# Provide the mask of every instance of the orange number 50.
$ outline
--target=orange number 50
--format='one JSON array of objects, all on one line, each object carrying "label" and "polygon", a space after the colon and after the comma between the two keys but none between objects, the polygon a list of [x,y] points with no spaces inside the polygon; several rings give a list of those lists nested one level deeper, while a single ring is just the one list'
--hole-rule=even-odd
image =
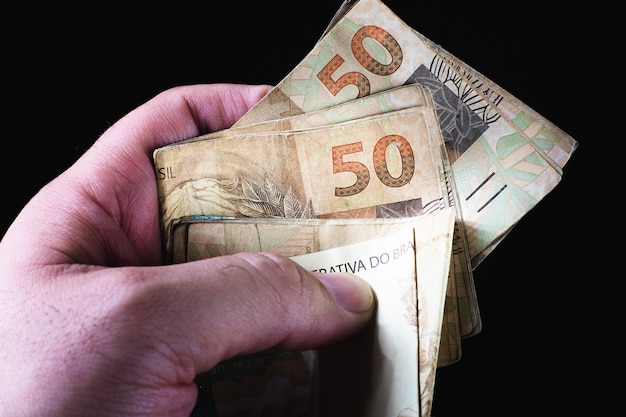
[{"label": "orange number 50", "polygon": [[[351,41],[351,48],[355,59],[363,68],[372,73],[381,76],[389,75],[396,71],[402,62],[403,54],[399,44],[388,32],[383,29],[376,26],[364,26],[356,32]],[[358,89],[358,93],[357,98],[365,96],[370,93],[370,83],[367,77],[363,74],[359,72],[349,72],[341,76],[335,81],[331,76],[342,64],[345,60],[340,55],[336,54],[317,75],[318,78],[334,97],[347,85],[355,85]],[[385,48],[391,57],[391,62],[388,64],[381,63],[371,56],[363,46],[363,41],[367,38],[372,38]]]},{"label": "orange number 50", "polygon": [[[374,171],[381,182],[388,187],[401,187],[409,183],[415,172],[415,163],[413,151],[409,143],[404,137],[397,135],[387,135],[378,140],[373,151],[373,157]],[[335,196],[340,197],[348,197],[362,192],[367,186],[370,180],[370,172],[366,165],[360,162],[354,161],[343,161],[343,155],[352,154],[363,151],[362,141],[349,144],[332,147],[333,173],[346,172],[352,172],[356,175],[356,180],[351,186],[345,187],[335,187]],[[400,154],[402,167],[400,175],[397,177],[392,176],[388,168],[386,157],[386,153],[389,146],[396,146]]]}]

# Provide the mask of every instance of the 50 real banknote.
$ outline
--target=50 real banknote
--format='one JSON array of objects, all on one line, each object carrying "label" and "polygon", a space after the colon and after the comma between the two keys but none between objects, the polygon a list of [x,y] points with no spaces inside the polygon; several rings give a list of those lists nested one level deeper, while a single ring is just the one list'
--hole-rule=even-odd
[{"label": "50 real banknote", "polygon": [[[168,176],[159,183],[165,235],[168,243],[166,250],[173,262],[185,261],[183,251],[177,247],[182,242],[171,230],[173,220],[184,216],[205,215],[225,217],[350,218],[392,218],[417,216],[453,205],[449,165],[436,119],[431,94],[420,86],[408,85],[307,114],[255,125],[251,129],[243,128],[214,133],[166,147],[155,151],[155,161]],[[479,323],[475,296],[470,292],[473,287],[467,247],[459,236],[460,222],[456,223],[454,255],[451,260],[449,284],[451,295],[446,306],[445,335],[442,339],[445,353],[440,356],[440,365],[452,363],[460,357],[460,338],[474,331]],[[284,153],[273,146],[302,147],[300,152]],[[312,180],[316,186],[304,191],[302,184]],[[312,198],[333,203],[315,203],[308,207]],[[292,130],[272,130],[287,127]],[[367,168],[378,163],[378,168]]]},{"label": "50 real banknote", "polygon": [[[455,362],[461,355],[460,339],[480,332],[480,315],[471,271],[503,240],[520,219],[560,182],[564,167],[579,144],[573,138],[481,74],[404,23],[380,0],[345,1],[313,49],[274,89],[231,128],[154,150],[165,252],[171,262],[182,262],[215,255],[202,228],[207,219],[223,221],[257,219],[256,228],[270,220],[278,225],[290,218],[295,223],[305,221],[372,219],[383,222],[454,211],[454,237],[445,280],[445,302],[437,316],[436,336],[428,338],[421,332],[434,329],[432,323],[419,330],[419,403],[399,412],[384,410],[383,415],[429,415],[434,368]],[[436,341],[436,354],[422,354],[422,347]],[[426,292],[416,285],[416,298],[421,300]],[[273,226],[274,239],[285,234]]]},{"label": "50 real banknote", "polygon": [[[442,328],[443,315],[455,220],[454,208],[447,208],[428,215],[388,219],[215,219],[210,217],[188,218],[177,220],[175,229],[186,234],[186,262],[234,253],[253,251],[270,251],[290,257],[312,272],[350,272],[358,274],[369,282],[377,296],[376,330],[368,335],[351,342],[349,347],[335,349],[330,347],[319,353],[319,365],[326,371],[320,375],[319,415],[330,416],[348,415],[359,410],[357,415],[366,416],[430,415]],[[247,386],[216,371],[213,376],[213,389],[217,409],[230,410],[234,415],[237,401],[232,392],[240,392],[244,398]],[[280,377],[297,384],[310,396],[314,395],[309,378],[293,376],[300,368],[295,368],[290,372],[284,370]],[[266,399],[241,401],[242,413],[254,400],[261,410]],[[260,383],[265,384],[267,380],[259,377]],[[366,380],[359,375],[371,375]],[[256,392],[263,393],[265,389],[259,388]]]},{"label": "50 real banknote", "polygon": [[305,58],[263,99],[236,123],[238,127],[265,120],[272,120],[312,111],[408,83],[418,83],[429,89],[433,95],[440,127],[452,165],[452,171],[467,235],[472,265],[476,267],[516,223],[560,182],[565,165],[578,145],[577,141],[490,80],[406,24],[380,0],[347,1],[323,36]]}]

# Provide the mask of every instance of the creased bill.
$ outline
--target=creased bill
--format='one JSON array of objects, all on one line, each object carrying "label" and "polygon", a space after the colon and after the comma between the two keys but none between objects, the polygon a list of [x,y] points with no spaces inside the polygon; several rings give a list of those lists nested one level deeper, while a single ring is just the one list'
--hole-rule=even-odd
[{"label": "creased bill", "polygon": [[161,174],[157,185],[160,202],[164,241],[168,242],[172,222],[178,218],[191,215],[208,215],[226,217],[312,218],[331,217],[407,217],[440,210],[449,203],[441,154],[441,139],[432,107],[416,106],[410,108],[335,124],[323,128],[261,133],[178,144],[156,149],[153,156],[157,172]]},{"label": "creased bill", "polygon": [[428,416],[431,408],[439,350],[455,219],[454,209],[448,208],[435,213],[413,218],[383,219],[312,219],[308,220],[266,219],[241,219],[235,220],[187,219],[176,224],[187,231],[187,261],[245,251],[269,251],[289,256],[308,269],[320,272],[354,272],[371,283],[379,303],[375,329],[347,345],[319,350],[320,379],[320,415],[406,416],[411,415]]},{"label": "creased bill", "polygon": [[[578,142],[491,81],[407,25],[379,0],[361,0],[349,3],[333,20],[333,24],[310,52],[272,91],[237,122],[236,127],[313,111],[408,83],[420,83],[433,93],[440,126],[452,165],[454,180],[459,191],[462,219],[466,226],[469,239],[469,252],[475,266],[527,212],[559,183],[563,167],[577,147]],[[512,136],[509,129],[510,123],[516,124],[522,131]]]},{"label": "creased bill", "polygon": [[357,100],[343,103],[311,112],[298,114],[293,116],[256,123],[238,128],[234,127],[206,134],[177,143],[181,144],[192,141],[213,139],[257,133],[264,133],[280,131],[292,131],[320,127],[382,114],[418,106],[427,105],[434,108],[431,93],[419,84],[409,84],[372,94]]},{"label": "creased bill", "polygon": [[[180,241],[170,239],[168,223],[177,216],[200,215],[231,216],[242,216],[244,211],[227,213],[212,206],[218,200],[207,191],[207,179],[191,173],[198,170],[196,165],[224,163],[209,156],[204,160],[200,157],[202,153],[231,146],[235,149],[242,149],[242,144],[225,142],[203,146],[201,142],[220,139],[237,141],[251,135],[288,135],[296,132],[305,140],[305,130],[323,129],[332,125],[370,120],[381,120],[384,115],[393,116],[401,110],[405,112],[418,108],[426,116],[424,120],[431,139],[429,145],[434,160],[438,161],[442,188],[445,183],[447,201],[441,206],[457,206],[457,215],[461,215],[458,207],[455,203],[456,196],[450,166],[438,126],[431,93],[420,85],[412,84],[394,88],[334,106],[281,119],[215,132],[172,145],[155,151],[154,158],[159,174],[159,195],[167,245],[172,241]],[[447,340],[452,337],[468,336],[480,331],[480,320],[476,298],[472,295],[473,281],[462,221],[458,221],[455,230],[454,253],[450,269],[449,286],[461,286],[457,292],[458,300],[450,300],[446,307],[448,317],[447,324],[458,328],[447,331],[442,343],[449,346],[440,357],[440,365],[450,364],[460,358],[460,340]],[[316,214],[315,217],[387,217],[412,216],[420,213],[413,201],[381,205],[374,211],[371,207],[336,211],[331,214]],[[251,144],[246,150],[256,158],[267,158],[267,146],[255,147]],[[268,213],[256,210],[251,216],[258,217],[278,215],[276,211]],[[169,247],[166,252],[175,258],[177,249]],[[247,169],[249,165],[245,159],[239,169]],[[337,129],[329,130],[326,134],[336,134]],[[173,183],[178,184],[173,191],[169,185]],[[285,217],[293,217],[292,213],[285,213]],[[312,173],[316,182],[318,172]],[[393,141],[386,146],[393,149]],[[349,159],[355,155],[344,155]]]},{"label": "creased bill", "polygon": [[[158,184],[167,254],[170,260],[175,261],[180,258],[177,244],[184,240],[170,238],[172,221],[183,216],[204,215],[223,217],[256,217],[317,218],[411,217],[454,205],[450,168],[439,130],[430,93],[419,85],[407,85],[320,111],[237,129],[230,129],[155,150],[154,159],[158,170],[165,172]],[[469,258],[458,227],[463,224],[457,222],[454,255],[449,268],[451,286],[461,285],[457,300],[448,302],[446,324],[458,328],[447,331],[442,343],[447,346],[440,358],[440,365],[450,364],[460,358],[460,340],[447,340],[471,334],[479,329],[480,322],[475,298],[468,296],[465,288],[473,288]],[[325,186],[325,177],[338,184],[349,180],[354,175],[353,192],[339,193]],[[336,203],[325,207],[314,201],[330,201],[332,197]],[[394,199],[380,200],[386,195]]]}]

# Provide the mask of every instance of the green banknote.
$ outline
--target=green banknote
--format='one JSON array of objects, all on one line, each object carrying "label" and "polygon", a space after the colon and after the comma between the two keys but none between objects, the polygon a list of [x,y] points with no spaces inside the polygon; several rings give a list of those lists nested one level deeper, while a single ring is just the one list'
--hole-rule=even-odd
[{"label": "green banknote", "polygon": [[454,182],[459,195],[458,202],[467,236],[470,256],[474,267],[492,250],[515,224],[560,182],[563,168],[576,148],[578,143],[567,134],[472,68],[407,25],[380,0],[360,0],[347,3],[309,54],[263,99],[236,123],[237,127],[312,111],[409,83],[419,83],[433,93],[439,123],[452,167]]}]

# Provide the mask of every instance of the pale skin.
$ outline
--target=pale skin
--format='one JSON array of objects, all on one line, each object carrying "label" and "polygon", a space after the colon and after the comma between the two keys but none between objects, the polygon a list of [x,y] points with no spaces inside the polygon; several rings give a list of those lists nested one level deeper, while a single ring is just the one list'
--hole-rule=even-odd
[{"label": "pale skin", "polygon": [[366,325],[372,317],[376,299],[367,283],[354,275],[313,275],[287,258],[269,253],[240,254],[175,265],[162,265],[156,180],[151,157],[154,148],[228,127],[269,91],[270,86],[216,84],[178,87],[161,93],[112,125],[76,163],[43,188],[31,199],[14,221],[0,242],[0,416],[190,416],[198,393],[193,378],[226,358],[276,347],[293,350],[317,348],[351,337]]}]

